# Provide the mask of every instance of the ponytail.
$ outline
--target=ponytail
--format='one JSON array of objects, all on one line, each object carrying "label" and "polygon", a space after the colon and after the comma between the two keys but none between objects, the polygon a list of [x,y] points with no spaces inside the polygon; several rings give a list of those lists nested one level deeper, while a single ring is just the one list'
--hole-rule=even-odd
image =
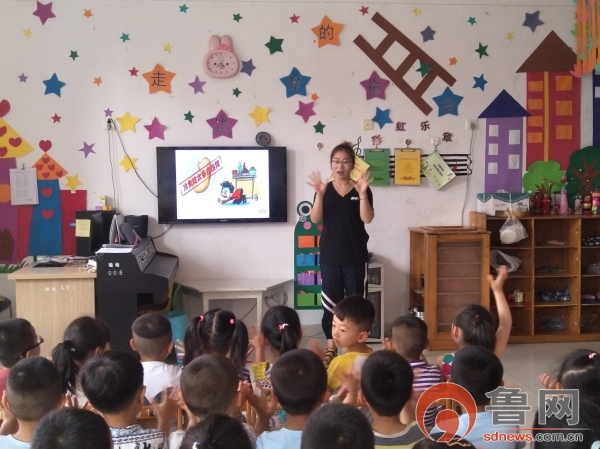
[{"label": "ponytail", "polygon": [[496,340],[494,320],[489,311],[480,305],[475,304],[471,304],[464,307],[455,317],[454,325],[462,331],[462,342],[466,345],[480,346],[494,352],[496,344]]},{"label": "ponytail", "polygon": [[243,373],[246,363],[246,355],[248,350],[249,340],[247,326],[240,320],[234,319],[235,323],[233,325],[235,328],[231,343],[230,356],[236,367],[241,377]]},{"label": "ponytail", "polygon": [[302,331],[299,317],[295,310],[286,306],[276,306],[269,309],[265,314],[261,323],[261,332],[268,341],[272,348],[279,352],[279,355],[297,348],[302,336]]},{"label": "ponytail", "polygon": [[184,349],[185,353],[183,363],[184,367],[197,357],[203,354],[203,349],[205,345],[202,336],[204,330],[205,320],[204,314],[193,318],[187,325],[184,338]]},{"label": "ponytail", "polygon": [[52,351],[52,360],[61,375],[64,389],[75,395],[75,388],[77,376],[79,372],[79,367],[73,356],[74,349],[70,340],[66,340],[63,342],[58,344]]},{"label": "ponytail", "polygon": [[587,349],[579,349],[567,355],[562,361],[556,380],[562,384],[563,388],[580,390],[580,396],[590,400],[596,404],[600,403],[600,355],[594,351]]}]

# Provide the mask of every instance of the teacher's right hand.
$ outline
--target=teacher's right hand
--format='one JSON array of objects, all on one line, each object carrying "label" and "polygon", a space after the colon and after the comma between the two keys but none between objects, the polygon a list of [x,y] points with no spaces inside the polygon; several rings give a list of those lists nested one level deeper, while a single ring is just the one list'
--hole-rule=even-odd
[{"label": "teacher's right hand", "polygon": [[311,186],[315,191],[316,193],[320,195],[324,195],[325,191],[326,191],[327,183],[322,181],[321,177],[320,172],[312,172],[309,176],[309,181],[307,184]]}]

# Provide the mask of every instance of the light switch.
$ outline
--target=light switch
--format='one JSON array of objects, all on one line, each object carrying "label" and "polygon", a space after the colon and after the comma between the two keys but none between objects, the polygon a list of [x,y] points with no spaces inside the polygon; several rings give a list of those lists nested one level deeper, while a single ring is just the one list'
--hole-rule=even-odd
[{"label": "light switch", "polygon": [[373,130],[374,128],[374,124],[372,119],[363,119],[363,130]]}]

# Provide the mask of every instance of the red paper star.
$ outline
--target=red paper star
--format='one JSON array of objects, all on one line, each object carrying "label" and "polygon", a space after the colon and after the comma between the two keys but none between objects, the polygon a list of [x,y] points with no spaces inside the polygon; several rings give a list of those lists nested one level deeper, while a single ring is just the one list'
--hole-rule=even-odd
[{"label": "red paper star", "polygon": [[61,118],[60,116],[59,116],[55,113],[53,117],[50,117],[53,119],[53,123],[60,122]]},{"label": "red paper star", "polygon": [[139,70],[134,67],[131,69],[129,69],[130,75],[133,76],[137,76]]},{"label": "red paper star", "polygon": [[292,14],[294,15],[290,17],[291,21],[291,23],[298,23],[298,19],[301,17],[296,15],[296,14]]},{"label": "red paper star", "polygon": [[369,13],[368,9],[370,8],[363,6],[362,7],[359,11],[360,12],[361,12],[363,16],[364,16],[364,15]]}]

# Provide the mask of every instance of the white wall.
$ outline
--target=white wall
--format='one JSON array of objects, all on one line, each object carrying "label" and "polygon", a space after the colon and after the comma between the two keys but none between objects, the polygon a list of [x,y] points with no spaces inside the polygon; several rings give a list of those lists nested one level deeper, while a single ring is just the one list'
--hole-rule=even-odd
[{"label": "white wall", "polygon": [[[112,197],[107,133],[103,130],[105,109],[110,108],[118,118],[127,111],[140,118],[135,133],[125,132],[122,137],[130,156],[138,158],[138,170],[151,189],[156,190],[155,145],[252,145],[257,131],[270,132],[273,144],[288,147],[288,224],[178,225],[156,242],[160,249],[180,256],[179,278],[293,277],[293,237],[297,203],[313,197],[306,180],[310,170],[328,171],[328,153],[339,141],[362,139],[362,147],[368,149],[372,134],[382,134],[384,147],[402,147],[406,137],[426,152],[432,151],[431,138],[451,131],[454,141],[438,146],[441,153],[469,153],[470,132],[465,129],[465,119],[476,118],[503,88],[524,105],[526,76],[514,72],[552,29],[572,47],[575,6],[571,0],[533,1],[506,2],[468,1],[443,4],[431,1],[420,1],[421,15],[413,15],[414,2],[366,2],[370,14],[360,14],[361,3],[340,1],[213,2],[187,1],[188,13],[178,11],[184,1],[53,1],[55,17],[42,25],[34,13],[35,1],[3,1],[0,17],[1,96],[11,102],[11,111],[5,118],[36,150],[17,161],[30,166],[42,155],[36,143],[44,138],[54,142],[50,154],[73,175],[78,174],[88,192],[88,207],[94,207],[100,194]],[[437,192],[425,179],[419,187],[374,187],[375,219],[367,228],[371,236],[369,247],[386,265],[386,323],[408,308],[408,227],[426,225],[459,225],[466,192],[466,178],[458,178]],[[464,97],[457,116],[439,117],[432,97],[440,95],[446,86],[438,78],[423,96],[435,109],[427,118],[393,85],[388,86],[385,99],[367,100],[359,82],[378,69],[352,42],[359,33],[376,46],[385,34],[369,19],[378,11],[458,79],[451,91]],[[244,72],[224,81],[210,78],[202,71],[201,62],[212,34],[229,34],[240,61],[251,59],[257,68],[250,78]],[[150,234],[157,235],[167,228],[156,223],[156,201],[135,176],[118,168],[118,203],[123,214],[150,214]],[[309,97],[287,97],[279,80],[295,67],[309,77],[308,94],[317,93],[316,114],[306,125],[295,113],[299,100],[307,102]],[[464,219],[475,206],[474,196],[483,189],[483,158],[484,136],[480,130],[475,136],[473,173]],[[343,26],[340,46],[317,47],[310,29],[320,23],[324,14]],[[147,82],[140,76],[159,63],[175,74],[172,93],[149,94]],[[392,123],[372,132],[361,131],[361,119],[374,117],[376,107],[391,110],[391,120],[407,122],[408,133],[396,132]],[[238,120],[231,139],[213,139],[206,121],[221,109]],[[590,81],[584,78],[582,106],[582,147],[591,143]],[[54,73],[66,84],[60,97],[44,94],[43,82]],[[156,115],[166,127],[165,140],[149,139],[145,128]],[[257,105],[270,108],[269,122],[256,127],[248,114]],[[543,24],[534,32],[522,25],[526,14],[539,10]],[[284,39],[283,53],[270,54],[264,45],[271,36]],[[189,83],[197,75],[205,82],[204,94],[194,95]],[[302,312],[302,319],[307,324],[320,322],[320,312]],[[473,89],[473,78],[483,74],[488,82],[484,91]],[[429,26],[436,31],[435,40],[424,43],[420,32]],[[403,50],[398,47],[385,55],[397,63],[403,59]],[[96,145],[87,160],[79,150],[84,142]],[[479,42],[488,46],[489,57],[480,58],[475,51]],[[319,120],[326,125],[324,135],[316,134],[313,125]],[[420,122],[428,119],[432,127],[428,133],[420,131]],[[195,116],[192,125],[183,118],[189,109]],[[23,72],[30,78],[24,84],[16,77]],[[120,34],[129,33],[131,40],[123,44]],[[292,25],[289,16],[300,15],[299,23]],[[139,68],[138,77],[131,77],[128,69]],[[55,113],[62,117],[60,124],[50,120]],[[69,58],[71,50],[79,53],[76,62]],[[84,8],[91,9],[93,17],[83,17]],[[243,93],[237,98],[231,93],[236,86]],[[415,72],[407,79],[417,83],[419,74]],[[171,54],[162,50],[165,43],[172,45]],[[448,58],[456,56],[458,63],[450,67]],[[94,77],[103,77],[101,86],[93,84]],[[244,18],[238,23],[232,19],[238,12]],[[514,41],[506,40],[507,32],[514,32]],[[470,16],[477,18],[474,27],[467,22]],[[25,29],[33,31],[29,39],[22,34]],[[315,149],[318,142],[325,144],[322,152]],[[124,157],[119,146],[116,163]]]}]

